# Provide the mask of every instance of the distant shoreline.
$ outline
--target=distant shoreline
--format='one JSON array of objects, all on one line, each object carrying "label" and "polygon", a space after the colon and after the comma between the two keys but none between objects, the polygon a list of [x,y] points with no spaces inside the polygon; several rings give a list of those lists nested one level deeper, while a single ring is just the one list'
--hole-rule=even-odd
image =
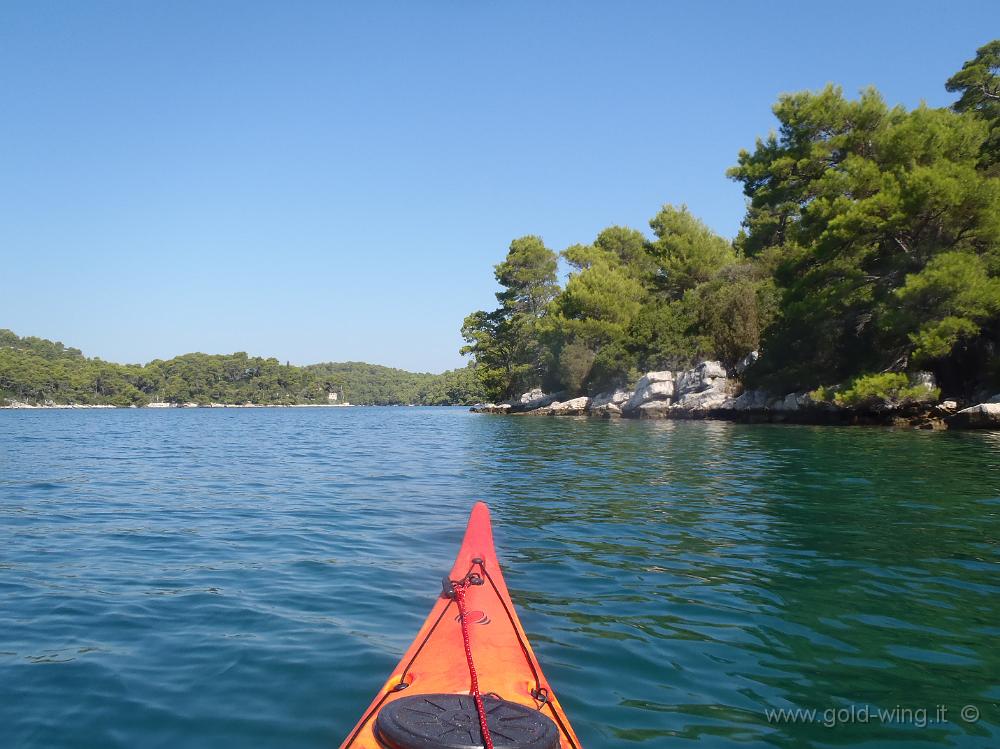
[{"label": "distant shoreline", "polygon": [[467,367],[435,374],[414,372],[358,362],[329,362],[297,367],[272,357],[250,356],[244,352],[218,355],[192,353],[142,364],[120,364],[87,357],[79,350],[57,342],[31,336],[23,337],[0,327],[0,406],[29,407],[189,407],[338,406],[352,404],[391,405],[472,405],[486,398],[474,369]]},{"label": "distant shoreline", "polygon": [[17,402],[8,405],[0,405],[0,409],[7,410],[67,410],[112,409],[185,409],[202,408],[246,409],[257,408],[346,408],[355,407],[355,404],[346,403],[328,404],[232,404],[212,403],[208,404],[186,403],[181,404],[156,402],[140,406],[136,405],[120,406],[109,404],[33,404]]}]

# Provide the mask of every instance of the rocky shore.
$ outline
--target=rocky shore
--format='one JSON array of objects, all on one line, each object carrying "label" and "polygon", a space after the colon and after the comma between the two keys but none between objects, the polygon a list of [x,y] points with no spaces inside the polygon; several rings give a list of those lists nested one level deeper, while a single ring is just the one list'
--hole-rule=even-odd
[{"label": "rocky shore", "polygon": [[737,376],[756,358],[752,355],[730,373],[717,361],[704,361],[689,370],[647,372],[632,390],[618,389],[589,396],[565,398],[564,394],[547,394],[536,388],[513,400],[498,404],[478,404],[470,410],[479,413],[550,416],[586,416],[604,418],[672,419],[718,419],[756,423],[781,423],[847,425],[882,425],[929,429],[1000,429],[1000,393],[980,403],[964,404],[954,399],[935,401],[931,397],[936,391],[934,380],[928,372],[917,377],[918,384],[926,389],[929,398],[918,402],[896,403],[885,401],[869,404],[864,408],[840,406],[833,402],[815,400],[809,392],[796,392],[779,395],[760,390],[744,390]]}]

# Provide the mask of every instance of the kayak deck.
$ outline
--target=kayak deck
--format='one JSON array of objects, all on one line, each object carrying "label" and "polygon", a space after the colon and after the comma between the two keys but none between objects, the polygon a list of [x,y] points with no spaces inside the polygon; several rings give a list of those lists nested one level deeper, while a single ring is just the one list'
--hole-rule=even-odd
[{"label": "kayak deck", "polygon": [[[413,642],[358,723],[341,745],[341,749],[385,749],[376,737],[377,715],[394,701],[418,695],[470,695],[470,670],[465,650],[459,606],[450,591],[454,583],[466,582],[464,596],[469,643],[481,693],[488,708],[496,697],[531,709],[549,718],[558,730],[558,749],[580,749],[580,745],[532,650],[513,606],[496,557],[488,508],[480,501],[473,509],[461,548],[440,596]],[[465,746],[482,746],[482,737],[477,724],[468,727]],[[494,735],[495,748],[523,746],[515,740]],[[455,733],[464,733],[465,727],[456,723]]]}]

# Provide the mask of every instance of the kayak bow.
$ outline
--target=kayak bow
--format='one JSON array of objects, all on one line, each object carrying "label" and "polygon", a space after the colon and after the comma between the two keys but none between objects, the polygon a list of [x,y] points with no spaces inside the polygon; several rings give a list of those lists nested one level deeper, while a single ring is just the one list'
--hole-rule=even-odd
[{"label": "kayak bow", "polygon": [[[580,749],[579,743],[532,650],[512,604],[495,553],[488,507],[481,501],[474,506],[460,551],[440,596],[412,644],[340,749],[477,749],[491,744],[497,749]],[[488,731],[482,731],[481,722],[486,721]]]}]

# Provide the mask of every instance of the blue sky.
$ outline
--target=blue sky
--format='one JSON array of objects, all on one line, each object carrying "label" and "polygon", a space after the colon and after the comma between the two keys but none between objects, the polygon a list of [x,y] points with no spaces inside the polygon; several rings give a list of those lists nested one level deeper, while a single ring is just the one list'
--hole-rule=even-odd
[{"label": "blue sky", "polygon": [[60,340],[108,360],[134,362],[194,351],[217,353],[241,350],[299,363],[356,359],[430,372],[461,365],[459,326],[467,312],[494,304],[492,269],[514,237],[535,232],[554,249],[591,240],[602,227],[617,223],[642,228],[662,203],[685,203],[717,231],[732,237],[743,214],[743,197],[723,171],[775,123],[769,110],[778,94],[838,82],[850,93],[873,83],[891,103],[947,105],[943,82],[997,32],[994,2],[743,3],[438,1],[376,2],[38,2],[0,4],[0,327]]}]

